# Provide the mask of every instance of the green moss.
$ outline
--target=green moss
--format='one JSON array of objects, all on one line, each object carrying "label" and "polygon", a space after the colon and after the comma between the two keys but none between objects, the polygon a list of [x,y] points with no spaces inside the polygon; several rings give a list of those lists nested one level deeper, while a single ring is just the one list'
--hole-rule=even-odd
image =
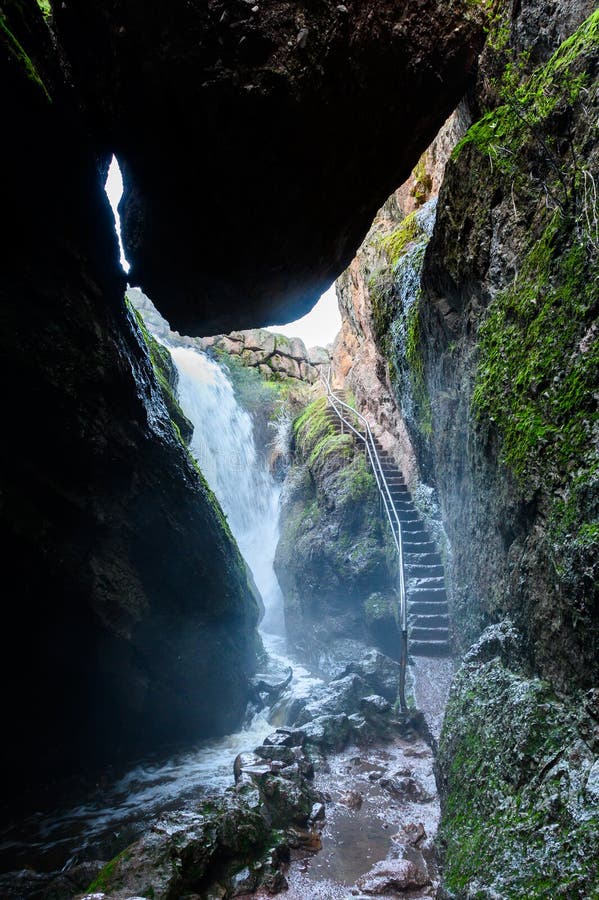
[{"label": "green moss", "polygon": [[591,763],[570,752],[578,745],[577,704],[569,708],[556,699],[547,685],[535,679],[528,681],[504,668],[497,658],[475,669],[466,667],[459,673],[450,698],[439,750],[439,760],[444,782],[445,803],[439,836],[444,852],[444,876],[447,887],[460,896],[480,896],[501,896],[507,900],[563,897],[584,899],[598,896],[599,813],[582,790]]},{"label": "green moss", "polygon": [[49,18],[52,14],[52,10],[50,0],[37,0],[37,3],[41,11],[45,18]]},{"label": "green moss", "polygon": [[22,45],[9,27],[5,15],[0,11],[0,29],[7,39],[8,49],[11,54],[24,68],[28,78],[42,90],[49,103],[52,103],[52,99],[45,85],[32,60]]},{"label": "green moss", "polygon": [[168,349],[154,338],[148,330],[141,314],[126,297],[126,304],[130,313],[134,318],[146,345],[155,375],[159,385],[170,419],[175,435],[183,444],[187,446],[182,434],[182,428],[191,434],[193,427],[183,412],[173,389],[171,382],[173,376],[174,366]]},{"label": "green moss", "polygon": [[315,445],[308,458],[308,466],[313,467],[325,457],[332,454],[353,455],[353,450],[354,442],[351,434],[339,434],[336,433],[322,437]]},{"label": "green moss", "polygon": [[327,415],[328,405],[326,397],[322,397],[310,403],[299,417],[294,421],[293,428],[297,443],[305,455],[318,441],[328,437],[336,436],[336,430],[333,423]]},{"label": "green moss", "polygon": [[473,125],[454,149],[453,156],[457,157],[467,145],[471,145],[488,158],[493,166],[510,177],[511,190],[517,194],[530,189],[533,173],[529,157],[532,153],[541,161],[543,172],[538,185],[549,203],[563,213],[581,216],[579,183],[583,173],[576,159],[575,149],[571,147],[572,165],[565,165],[560,158],[550,119],[556,113],[564,113],[583,98],[587,89],[588,76],[583,72],[578,71],[584,58],[595,53],[599,44],[599,12],[595,12],[561,45],[548,62],[527,78],[523,77],[522,68],[526,63],[526,58],[516,66],[512,63],[505,64],[501,84],[497,87],[504,102]]},{"label": "green moss", "polygon": [[392,265],[396,265],[398,261],[408,247],[408,245],[422,236],[422,232],[417,220],[415,211],[404,218],[398,227],[387,236],[380,238],[380,248],[384,251]]},{"label": "green moss", "polygon": [[376,480],[363,454],[359,453],[353,459],[351,464],[343,469],[340,474],[340,487],[342,496],[345,502],[349,502],[353,504],[370,499],[377,493]]},{"label": "green moss", "polygon": [[432,189],[433,184],[431,175],[427,172],[427,152],[425,152],[420,158],[412,173],[415,183],[410,192],[414,200],[417,207],[421,206],[429,199]]},{"label": "green moss", "polygon": [[502,436],[502,459],[530,491],[548,483],[561,481],[565,472],[596,467],[596,455],[593,450],[592,431],[597,419],[595,394],[599,388],[599,343],[594,324],[598,302],[596,287],[599,271],[597,258],[590,255],[583,243],[570,243],[555,216],[551,223],[527,255],[514,283],[496,297],[479,332],[479,360],[473,397],[473,408],[478,419],[493,422]]},{"label": "green moss", "polygon": [[114,880],[117,868],[121,862],[127,863],[131,858],[132,854],[130,849],[126,848],[105,865],[96,878],[87,889],[85,893],[106,892],[115,887]]}]

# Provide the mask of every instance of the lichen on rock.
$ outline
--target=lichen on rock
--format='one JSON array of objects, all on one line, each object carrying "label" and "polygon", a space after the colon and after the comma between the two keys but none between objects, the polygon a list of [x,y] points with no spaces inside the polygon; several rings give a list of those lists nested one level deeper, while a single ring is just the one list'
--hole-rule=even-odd
[{"label": "lichen on rock", "polygon": [[447,887],[458,897],[545,898],[559,895],[586,899],[599,894],[599,814],[593,786],[599,751],[599,729],[596,704],[591,693],[566,700],[558,698],[547,683],[529,674],[522,652],[522,639],[510,622],[487,629],[472,652],[466,656],[452,686],[438,754],[443,813],[440,837],[445,865],[444,876]]}]

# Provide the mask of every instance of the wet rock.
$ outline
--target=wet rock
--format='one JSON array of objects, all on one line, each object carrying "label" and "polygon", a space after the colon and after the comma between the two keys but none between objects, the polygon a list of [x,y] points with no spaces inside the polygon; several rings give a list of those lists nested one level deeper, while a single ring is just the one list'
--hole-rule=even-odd
[{"label": "wet rock", "polygon": [[248,752],[242,752],[235,758],[233,766],[233,771],[235,782],[238,782],[244,770],[252,766],[259,765],[262,763],[262,759],[257,754]]},{"label": "wet rock", "polygon": [[350,809],[360,809],[363,803],[363,798],[362,794],[354,790],[344,792],[340,795],[337,802]]},{"label": "wet rock", "polygon": [[400,669],[399,663],[375,649],[369,649],[356,660],[349,663],[342,675],[346,675],[353,672],[357,674],[375,691],[391,703],[395,702],[397,698]]},{"label": "wet rock", "polygon": [[[583,737],[595,723],[578,699],[557,698],[545,681],[525,675],[518,659],[513,670],[505,664],[506,655],[500,654],[488,659],[478,653],[461,668],[454,679],[437,754],[438,784],[447,804],[441,826],[442,839],[446,842],[446,877],[449,884],[467,876],[468,882],[505,895],[517,877],[523,897],[534,892],[540,870],[555,885],[567,885],[566,894],[574,878],[580,896],[593,896],[597,878],[595,863],[599,853],[599,837],[594,824],[598,806],[596,783],[598,768],[596,757]],[[474,831],[481,846],[492,845],[494,853],[465,868],[455,866],[456,854]],[[543,835],[542,841],[522,843],[522,834]]]},{"label": "wet rock", "polygon": [[325,818],[325,806],[322,802],[318,802],[313,805],[311,812],[309,821],[313,823],[314,822],[319,821]]},{"label": "wet rock", "polygon": [[389,702],[383,697],[376,695],[370,695],[360,700],[360,710],[367,716],[384,716],[390,712],[392,708]]},{"label": "wet rock", "polygon": [[310,31],[308,28],[304,27],[298,33],[296,39],[296,43],[299,49],[304,49],[307,44]]},{"label": "wet rock", "polygon": [[316,852],[322,848],[322,839],[318,830],[312,829],[303,830],[291,827],[288,831],[290,846],[295,849],[305,850],[311,852]]},{"label": "wet rock", "polygon": [[352,733],[352,737],[359,745],[363,745],[374,742],[380,736],[379,729],[375,728],[372,723],[368,721],[365,717],[357,713],[348,716]]},{"label": "wet rock", "polygon": [[379,780],[379,784],[394,797],[404,802],[409,802],[424,803],[431,802],[434,798],[414,776],[394,776],[392,777],[384,777]]},{"label": "wet rock", "polygon": [[417,846],[426,839],[427,835],[423,823],[407,823],[402,826],[401,831],[396,835],[394,839],[399,842],[408,844],[412,846]]},{"label": "wet rock", "polygon": [[288,765],[292,764],[297,761],[298,757],[297,748],[289,747],[285,745],[274,745],[261,745],[255,748],[254,754],[259,757],[271,761],[275,760]]},{"label": "wet rock", "polygon": [[304,726],[304,730],[306,737],[306,743],[313,745],[325,752],[333,752],[341,750],[346,744],[350,736],[351,728],[348,717],[344,714],[337,715],[325,715],[317,717]]},{"label": "wet rock", "polygon": [[295,747],[302,746],[306,738],[305,731],[286,727],[281,727],[264,739],[264,746],[272,746]]},{"label": "wet rock", "polygon": [[298,716],[297,724],[301,725],[313,719],[326,715],[337,715],[341,713],[349,714],[358,711],[361,704],[361,699],[368,690],[368,686],[357,674],[350,674],[342,678],[331,681],[322,695],[315,700],[306,704]]},{"label": "wet rock", "polygon": [[261,792],[273,827],[277,828],[286,829],[291,825],[299,826],[305,828],[308,824],[314,803],[322,802],[317,792],[304,786],[300,783],[288,780],[282,777],[271,774],[265,777],[261,786]]},{"label": "wet rock", "polygon": [[586,782],[585,789],[586,792],[591,799],[597,803],[599,803],[599,758],[593,763]]},{"label": "wet rock", "polygon": [[385,860],[378,863],[365,875],[356,884],[366,895],[380,895],[395,891],[402,893],[431,885],[429,874],[410,860]]}]

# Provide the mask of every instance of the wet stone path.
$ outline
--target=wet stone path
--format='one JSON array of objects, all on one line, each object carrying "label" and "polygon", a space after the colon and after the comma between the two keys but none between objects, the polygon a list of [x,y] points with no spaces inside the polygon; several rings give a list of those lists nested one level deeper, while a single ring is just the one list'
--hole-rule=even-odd
[{"label": "wet stone path", "polygon": [[324,770],[317,773],[314,785],[328,797],[326,818],[321,834],[322,850],[316,854],[293,860],[287,874],[289,889],[286,894],[289,900],[331,900],[373,894],[392,897],[429,898],[436,895],[437,875],[433,843],[439,819],[439,807],[433,770],[432,750],[420,737],[410,741],[397,739],[391,744],[369,748],[350,747],[329,760]]},{"label": "wet stone path", "polygon": [[[412,737],[395,737],[393,741],[366,747],[353,745],[327,759],[317,767],[314,785],[326,798],[326,818],[317,824],[321,849],[317,853],[295,850],[285,874],[288,883],[287,900],[347,900],[376,896],[422,900],[436,897],[439,880],[434,842],[440,817],[440,808],[433,768],[434,756],[431,744],[415,732]],[[412,669],[413,693],[418,707],[424,712],[428,728],[434,740],[438,739],[452,674],[452,660],[417,659]],[[266,900],[268,894],[257,893],[256,900]]]}]

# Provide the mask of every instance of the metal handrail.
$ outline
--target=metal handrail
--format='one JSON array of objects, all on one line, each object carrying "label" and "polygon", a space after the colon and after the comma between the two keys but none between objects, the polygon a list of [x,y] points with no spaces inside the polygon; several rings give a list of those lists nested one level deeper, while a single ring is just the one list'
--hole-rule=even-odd
[{"label": "metal handrail", "polygon": [[[401,525],[381,463],[369,423],[365,417],[335,395],[331,387],[329,366],[326,376],[321,372],[321,378],[325,387],[328,401],[343,424],[364,443],[389,524],[398,555],[400,611],[401,648],[400,661],[400,683],[399,698],[402,709],[406,709],[405,692],[405,675],[408,647],[407,608]],[[364,433],[355,428],[342,413],[341,409],[346,409],[364,425]]]}]

